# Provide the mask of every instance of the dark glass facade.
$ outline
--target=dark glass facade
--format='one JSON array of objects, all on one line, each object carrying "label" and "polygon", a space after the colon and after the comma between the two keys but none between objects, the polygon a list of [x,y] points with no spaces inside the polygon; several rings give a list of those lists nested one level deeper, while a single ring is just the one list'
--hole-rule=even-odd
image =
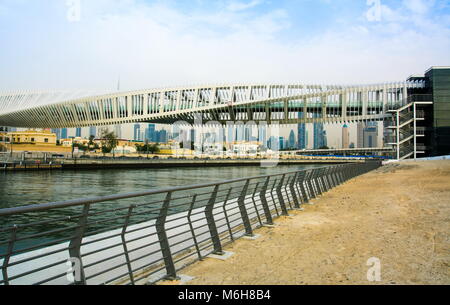
[{"label": "dark glass facade", "polygon": [[431,140],[432,150],[432,155],[446,155],[450,154],[450,67],[434,67],[427,71],[425,75],[430,92],[433,97],[433,135]]}]

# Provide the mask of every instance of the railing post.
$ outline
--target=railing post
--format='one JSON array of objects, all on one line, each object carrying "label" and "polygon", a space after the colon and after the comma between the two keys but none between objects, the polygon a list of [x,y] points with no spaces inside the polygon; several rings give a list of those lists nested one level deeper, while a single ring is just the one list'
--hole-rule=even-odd
[{"label": "railing post", "polygon": [[[284,192],[286,196],[286,200],[288,205],[289,205],[289,209],[294,209],[292,208],[292,204],[293,198],[291,201],[291,199],[288,192],[288,187],[290,190],[290,186],[292,177],[290,176],[289,176],[286,181],[285,186],[282,187],[282,191],[284,188]],[[286,206],[287,208],[287,205]]]},{"label": "railing post", "polygon": [[238,204],[243,222],[247,237],[248,236],[253,236],[253,232],[245,204],[245,199],[247,195],[248,187],[249,189],[250,180],[247,180],[246,184],[244,186],[240,196],[238,200]]},{"label": "railing post", "polygon": [[155,224],[156,229],[161,249],[163,257],[165,264],[167,276],[166,275],[165,279],[170,280],[175,280],[177,279],[175,266],[173,260],[171,251],[165,227],[166,220],[168,215],[169,208],[172,195],[172,192],[168,192],[164,201],[158,217]]},{"label": "railing post", "polygon": [[334,167],[330,166],[332,167],[327,168],[326,172],[325,173],[325,181],[327,185],[326,187],[328,192],[330,190],[333,188],[333,183],[331,175],[333,174]]},{"label": "railing post", "polygon": [[216,185],[209,201],[205,209],[205,214],[214,248],[214,252],[213,253],[217,255],[222,255],[224,254],[217,229],[213,214],[213,211],[218,192],[219,188],[219,185]]},{"label": "railing post", "polygon": [[317,183],[317,177],[318,169],[313,169],[312,172],[310,180],[310,184],[311,184],[314,196],[312,197],[316,198],[320,195],[318,190]]},{"label": "railing post", "polygon": [[189,208],[188,217],[187,216],[190,229],[193,239],[194,243],[199,259],[199,260],[203,260],[196,236],[194,228],[192,222],[191,218],[193,209],[196,202],[197,195],[194,195],[191,203]]},{"label": "railing post", "polygon": [[12,230],[10,240],[8,243],[8,247],[7,252],[4,258],[2,266],[2,274],[5,285],[10,285],[9,280],[9,278],[7,270],[10,259],[14,248],[14,244],[16,240],[17,232],[17,227],[15,224]]},{"label": "railing post", "polygon": [[283,175],[281,180],[277,188],[277,196],[279,200],[282,212],[282,215],[287,216],[288,216],[288,212],[286,206],[285,201],[282,195],[282,189],[286,175]]},{"label": "railing post", "polygon": [[346,183],[345,182],[347,179],[348,165],[344,165],[344,167],[343,165],[340,171],[340,175],[341,179],[340,180],[340,184]]},{"label": "railing post", "polygon": [[267,177],[267,178],[264,184],[260,193],[260,197],[264,212],[266,220],[266,224],[269,225],[273,225],[273,221],[270,209],[269,208],[266,196],[267,196],[268,184],[269,186],[270,177]]},{"label": "railing post", "polygon": [[74,270],[75,276],[74,277],[75,281],[74,285],[86,285],[86,280],[83,263],[82,264],[81,249],[82,240],[86,230],[87,220],[90,208],[90,204],[85,204],[83,208],[82,216],[80,218],[76,229],[74,238],[72,238],[69,244],[69,252],[70,258],[77,259],[79,264],[78,266],[81,270]]},{"label": "railing post", "polygon": [[329,168],[326,168],[324,176],[325,186],[326,191],[329,191],[332,187],[332,185],[330,181],[331,173],[333,168],[331,167],[327,167]]},{"label": "railing post", "polygon": [[294,204],[294,208],[299,209],[300,207],[300,203],[298,199],[295,187],[297,180],[298,174],[300,173],[295,173],[295,176],[294,176],[290,185],[290,191],[293,198]]},{"label": "railing post", "polygon": [[334,168],[332,172],[332,175],[333,187],[335,187],[339,185],[339,179],[338,175],[340,167],[338,166],[334,166]]},{"label": "railing post", "polygon": [[326,193],[329,189],[327,181],[327,178],[328,168],[324,168],[322,171],[321,180],[323,188],[323,193]]},{"label": "railing post", "polygon": [[323,180],[322,181],[324,169],[323,168],[319,168],[317,172],[316,179],[315,179],[319,194],[320,195],[324,193]]},{"label": "railing post", "polygon": [[340,186],[343,182],[344,184],[345,178],[345,171],[346,167],[345,165],[341,165],[340,167],[339,165],[338,178],[338,183]]},{"label": "railing post", "polygon": [[273,195],[273,192],[277,184],[278,179],[275,179],[273,184],[271,188],[270,194],[272,199],[272,201],[274,205],[275,210],[277,214],[277,216],[280,216],[280,214],[278,210],[277,205],[275,201],[275,199]]},{"label": "railing post", "polygon": [[305,183],[306,173],[307,172],[303,171],[299,173],[298,178],[298,184],[300,196],[302,203],[303,204],[308,202],[309,201],[307,191],[305,187]]},{"label": "railing post", "polygon": [[260,184],[260,182],[257,182],[252,196],[252,200],[254,205],[255,211],[257,215],[258,220],[261,226],[263,225],[258,209],[255,198],[257,193],[258,188]]},{"label": "railing post", "polygon": [[135,206],[131,205],[128,210],[128,211],[122,231],[121,235],[122,243],[126,260],[129,275],[132,285],[135,285],[134,277],[133,273],[130,259],[126,242],[126,238],[125,237],[126,233],[129,223],[132,212]]},{"label": "railing post", "polygon": [[312,179],[313,179],[314,170],[309,170],[307,173],[306,186],[307,184],[308,191],[308,195],[309,199],[312,199],[316,197],[314,188],[313,187]]},{"label": "railing post", "polygon": [[228,230],[230,235],[230,238],[233,242],[234,240],[233,234],[232,230],[228,216],[227,209],[226,211],[226,206],[227,204],[232,191],[232,187],[231,186],[226,196],[223,206],[223,210],[225,217],[225,218],[227,225]]}]

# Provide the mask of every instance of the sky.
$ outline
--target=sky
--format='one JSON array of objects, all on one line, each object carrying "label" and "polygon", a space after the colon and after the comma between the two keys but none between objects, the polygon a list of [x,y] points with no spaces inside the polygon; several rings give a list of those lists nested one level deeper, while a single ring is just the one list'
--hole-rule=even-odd
[{"label": "sky", "polygon": [[412,74],[421,74],[431,66],[450,65],[450,1],[444,0],[179,0],[0,0],[0,91],[48,89],[82,90],[125,90],[208,84],[237,83],[369,84],[404,80]]},{"label": "sky", "polygon": [[119,80],[121,90],[200,84],[273,82],[280,83],[363,84],[405,80],[411,74],[422,73],[432,65],[450,65],[450,1],[424,0],[239,0],[166,0],[0,0],[0,90],[39,89],[117,89]]}]

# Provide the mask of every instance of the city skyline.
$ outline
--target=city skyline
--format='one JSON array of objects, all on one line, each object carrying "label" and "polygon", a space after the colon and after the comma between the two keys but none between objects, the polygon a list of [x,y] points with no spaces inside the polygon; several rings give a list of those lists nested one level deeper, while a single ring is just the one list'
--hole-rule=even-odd
[{"label": "city skyline", "polygon": [[[138,125],[141,139],[139,141],[143,142],[147,139],[149,140],[154,139],[157,143],[157,133],[163,131],[164,133],[163,138],[168,140],[173,139],[178,135],[176,128],[167,125],[155,124],[142,123],[138,124],[131,124],[121,125],[122,137],[124,139],[135,141],[135,129]],[[280,133],[279,137],[282,137],[286,143],[291,143],[290,138],[291,133],[294,133],[295,147],[301,150],[302,148],[299,143],[299,134],[298,125],[304,125],[306,149],[320,148],[314,145],[314,140],[315,136],[314,132],[315,128],[312,122],[307,124],[289,125],[280,127]],[[368,147],[381,147],[383,134],[379,134],[377,130],[382,129],[382,122],[371,122],[367,124],[369,128],[376,128],[375,135],[373,135],[372,145],[368,146],[361,145],[358,139],[358,123],[347,123],[349,134],[349,145],[353,143],[357,148]],[[337,123],[335,124],[322,124],[316,125],[317,130],[325,133],[325,142],[327,147],[334,148],[342,148],[342,124]],[[231,130],[231,135],[238,141],[248,141],[257,140],[267,147],[269,140],[267,136],[267,130],[261,127],[256,128],[252,132],[248,133],[242,128],[238,127]],[[56,128],[51,130],[58,135],[58,138],[66,138],[75,137],[77,128],[65,128],[58,132]],[[92,127],[85,127],[81,129],[82,138],[88,139],[91,135]],[[224,128],[224,133],[226,141],[230,137],[230,129]],[[101,128],[96,128],[97,132],[96,137],[100,137]],[[148,126],[154,126],[155,129],[148,133]],[[113,131],[114,127],[110,127],[108,130]],[[67,136],[63,137],[64,129]],[[18,128],[18,130],[27,130],[22,128]],[[367,137],[365,141],[369,141]],[[320,143],[324,143],[322,139]]]}]

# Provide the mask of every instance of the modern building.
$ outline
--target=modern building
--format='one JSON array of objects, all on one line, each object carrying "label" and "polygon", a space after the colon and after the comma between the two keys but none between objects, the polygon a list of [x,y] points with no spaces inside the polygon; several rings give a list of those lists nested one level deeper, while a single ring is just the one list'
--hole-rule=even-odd
[{"label": "modern building", "polygon": [[[298,145],[298,149],[306,149],[308,140],[307,137],[306,124],[302,123],[304,124],[298,124],[298,142],[297,140]],[[299,118],[303,118],[303,113],[299,113],[298,116]]]},{"label": "modern building", "polygon": [[263,148],[267,148],[267,125],[263,125],[265,126],[259,126],[258,131],[258,140],[261,144]]},{"label": "modern building", "polygon": [[296,147],[295,135],[294,130],[291,130],[289,135],[288,146],[289,149],[295,149]]},{"label": "modern building", "polygon": [[[432,110],[428,113],[432,116],[431,123],[431,137],[430,142],[425,143],[429,145],[429,152],[433,155],[446,155],[450,154],[450,66],[445,67],[433,67],[425,72],[425,79],[427,86],[427,94],[431,94],[433,103]],[[430,128],[430,126],[425,126],[425,128]]]},{"label": "modern building", "polygon": [[279,138],[274,137],[276,136],[271,136],[268,141],[268,148],[273,151],[279,151],[280,149],[280,147]]},{"label": "modern building", "polygon": [[[314,149],[320,149],[326,146],[327,146],[326,133],[324,129],[324,124],[322,123],[314,123]],[[320,114],[318,113],[314,113],[312,118],[320,118]]]},{"label": "modern building", "polygon": [[235,127],[235,135],[234,140],[237,142],[241,142],[245,141],[246,132],[246,128],[244,124],[236,124]]},{"label": "modern building", "polygon": [[407,90],[407,99],[400,105],[389,111],[393,117],[384,121],[384,139],[385,145],[390,145],[395,149],[396,159],[418,158],[422,157],[446,155],[450,154],[450,66],[448,67],[433,67],[426,71],[424,75],[415,75],[408,78],[407,82],[414,82],[423,83],[426,85],[416,88],[411,88]]},{"label": "modern building", "polygon": [[286,149],[286,142],[284,137],[279,137],[279,149],[282,150]]},{"label": "modern building", "polygon": [[165,130],[161,130],[156,132],[156,137],[155,142],[160,143],[167,143],[168,141],[168,132]]},{"label": "modern building", "polygon": [[68,137],[68,129],[66,128],[62,128],[61,131],[61,139],[67,139]]},{"label": "modern building", "polygon": [[136,141],[141,141],[141,125],[139,124],[135,124],[134,127],[134,135],[133,140]]},{"label": "modern building", "polygon": [[366,122],[358,123],[357,126],[357,147],[360,148],[374,148],[379,146],[378,143],[378,124],[377,122],[369,121],[371,122]]},{"label": "modern building", "polygon": [[156,125],[154,124],[149,124],[147,129],[146,130],[145,134],[145,139],[149,141],[150,142],[157,142],[156,129]]},{"label": "modern building", "polygon": [[55,134],[56,134],[57,140],[61,140],[62,139],[61,134],[61,129],[51,129],[51,132]]},{"label": "modern building", "polygon": [[92,135],[95,139],[97,136],[97,127],[93,126],[92,125],[89,129],[89,137],[92,137]]}]

